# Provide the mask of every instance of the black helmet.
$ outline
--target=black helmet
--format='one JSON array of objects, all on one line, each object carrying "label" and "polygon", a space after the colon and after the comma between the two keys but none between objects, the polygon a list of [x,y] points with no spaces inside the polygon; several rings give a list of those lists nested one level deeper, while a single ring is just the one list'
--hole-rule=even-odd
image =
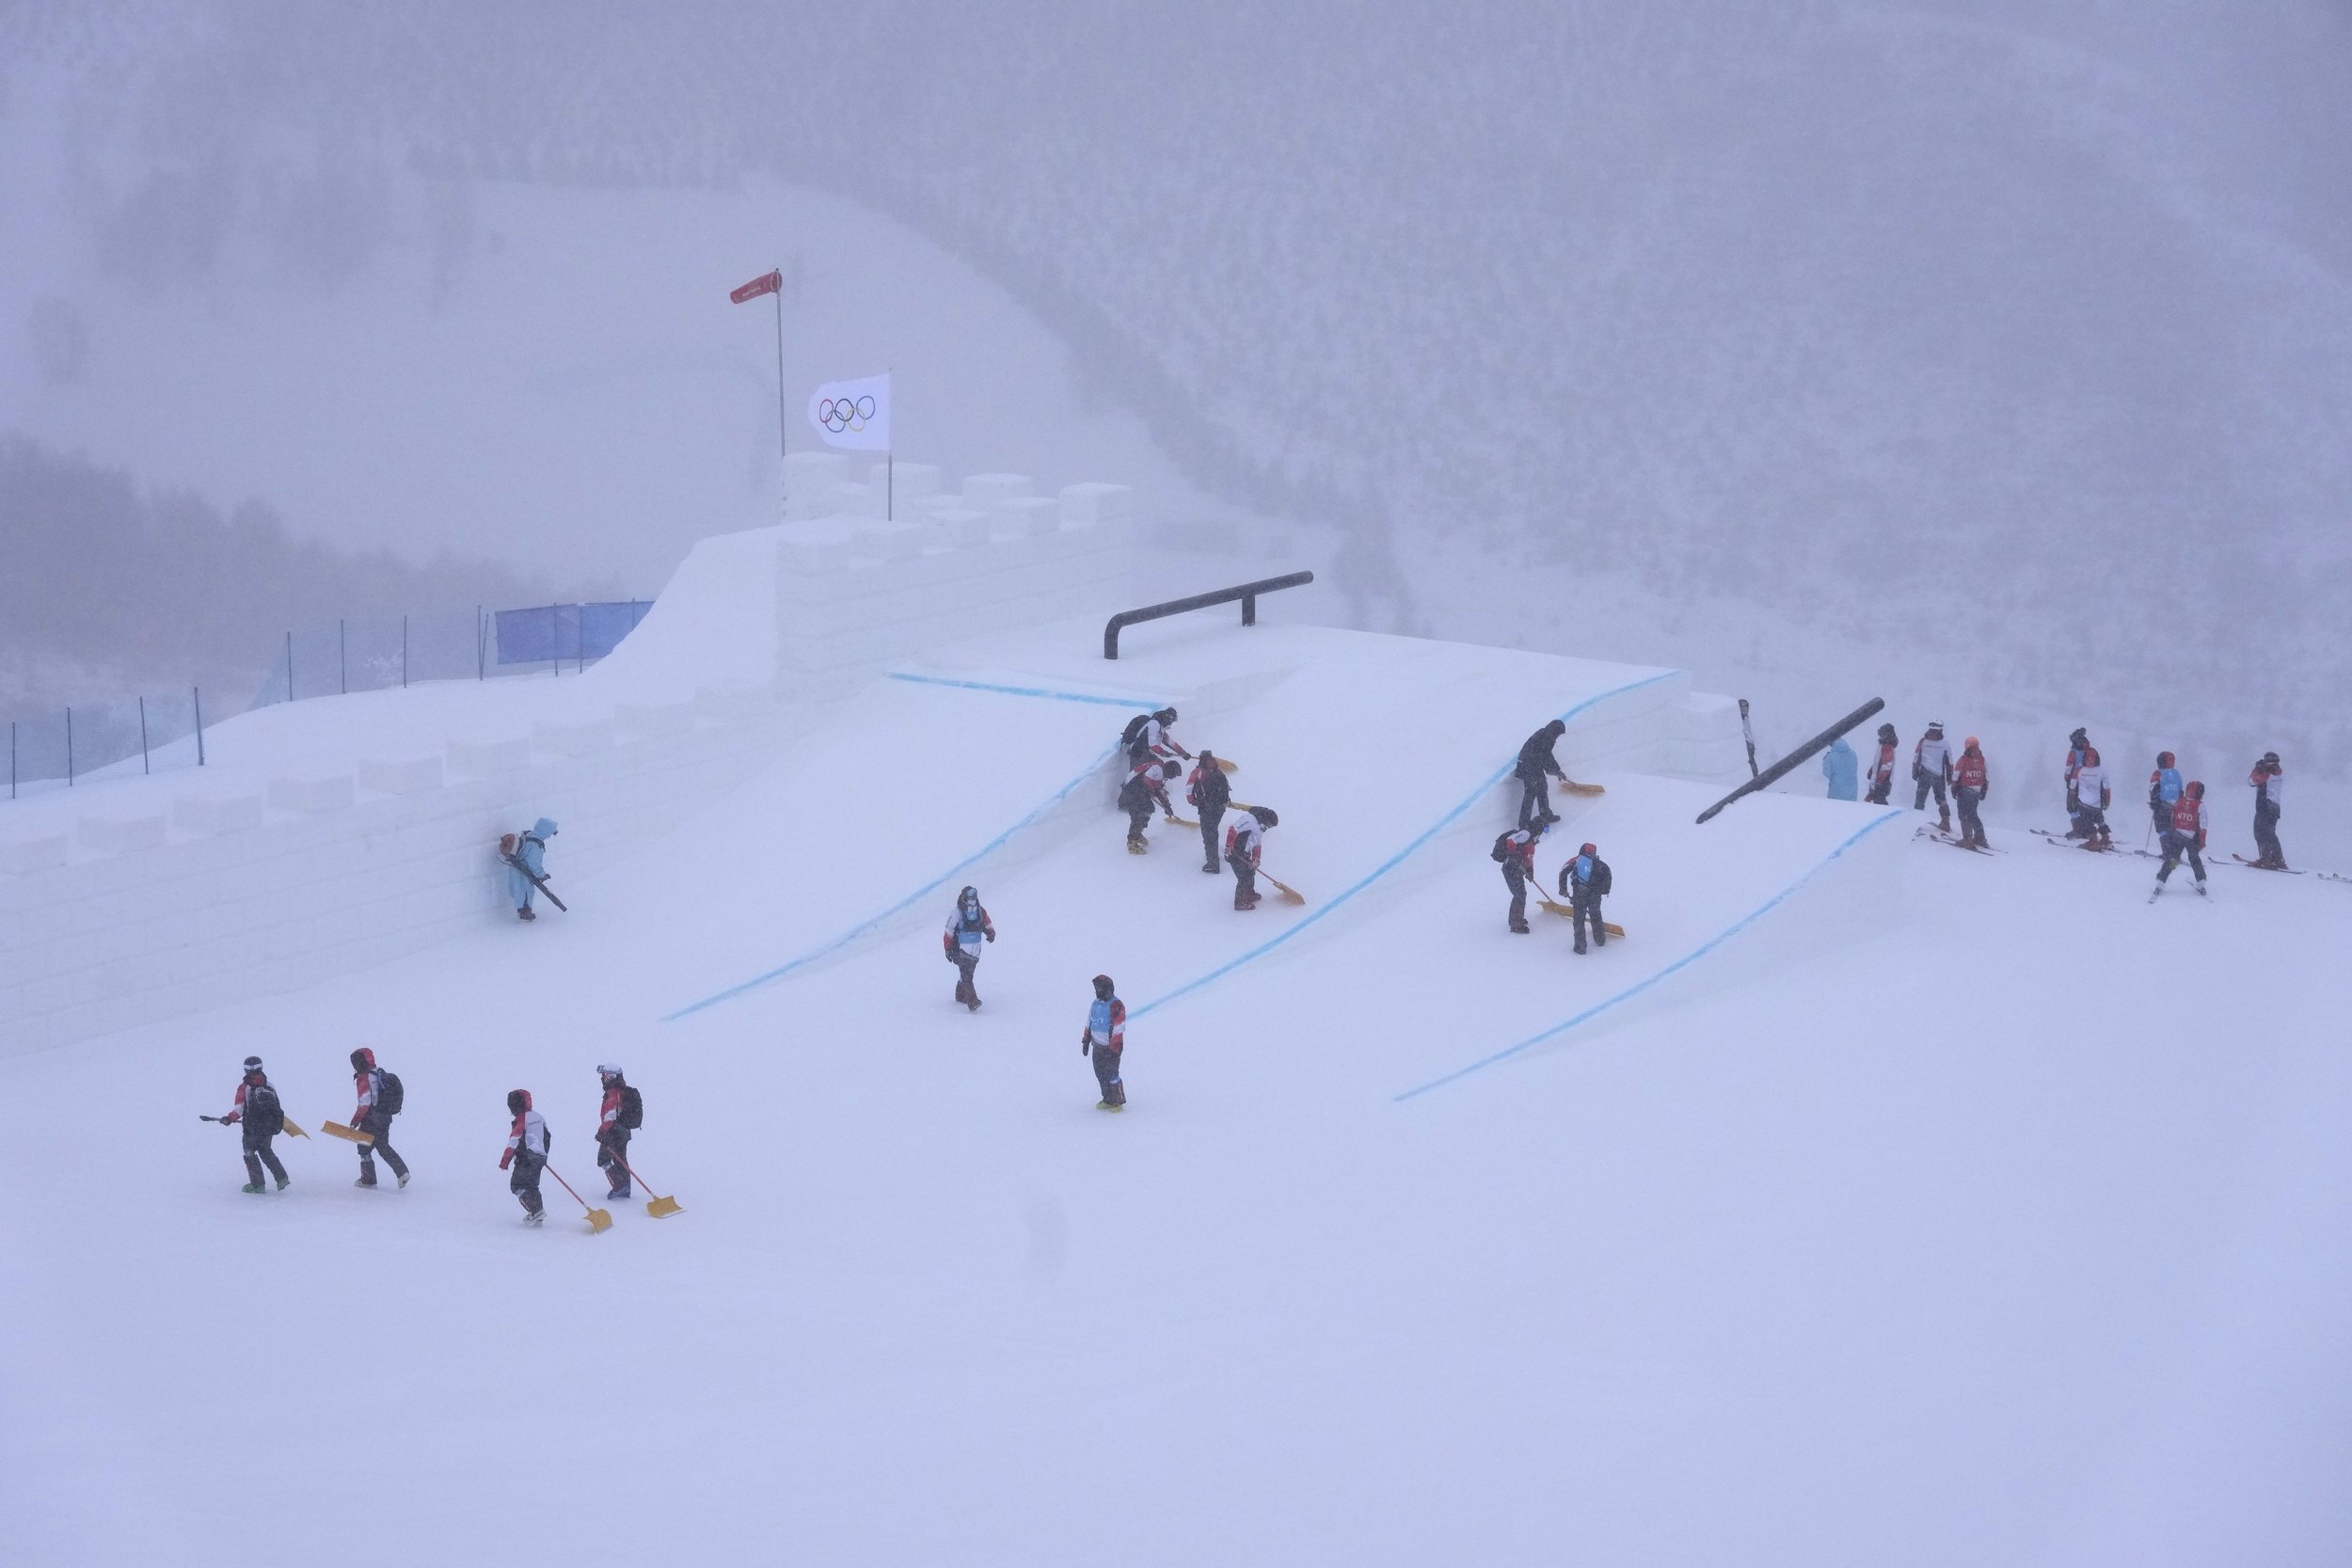
[{"label": "black helmet", "polygon": [[1092,985],[1097,998],[1108,1000],[1116,989],[1111,977],[1106,974],[1098,974],[1093,978]]},{"label": "black helmet", "polygon": [[623,1070],[616,1063],[600,1063],[597,1069],[600,1078],[618,1081],[623,1079]]},{"label": "black helmet", "polygon": [[1250,813],[1263,827],[1269,828],[1279,826],[1279,816],[1271,807],[1254,806],[1249,809]]},{"label": "black helmet", "polygon": [[1556,736],[1564,735],[1566,727],[1565,721],[1559,719],[1554,719],[1547,723],[1544,727],[1544,732]]},{"label": "black helmet", "polygon": [[507,1107],[511,1114],[518,1116],[531,1109],[532,1100],[529,1091],[517,1088],[509,1092],[506,1098]]},{"label": "black helmet", "polygon": [[1175,722],[1178,718],[1178,712],[1172,705],[1155,711],[1152,716],[1165,726]]},{"label": "black helmet", "polygon": [[1894,725],[1890,722],[1884,722],[1880,725],[1877,733],[1880,739],[1891,742],[1897,738],[1897,732]]},{"label": "black helmet", "polygon": [[1178,761],[1171,759],[1164,762],[1162,766],[1162,777],[1171,780],[1178,776],[1181,769]]},{"label": "black helmet", "polygon": [[2088,742],[2086,728],[2078,727],[2072,732],[2069,737],[2071,743],[2077,747],[2086,746]]},{"label": "black helmet", "polygon": [[249,1076],[262,1074],[263,1069],[262,1059],[256,1055],[249,1055],[244,1059],[243,1068],[246,1074]]},{"label": "black helmet", "polygon": [[2280,759],[2275,751],[2265,752],[2261,760],[2265,764],[2276,767],[2280,765]]}]

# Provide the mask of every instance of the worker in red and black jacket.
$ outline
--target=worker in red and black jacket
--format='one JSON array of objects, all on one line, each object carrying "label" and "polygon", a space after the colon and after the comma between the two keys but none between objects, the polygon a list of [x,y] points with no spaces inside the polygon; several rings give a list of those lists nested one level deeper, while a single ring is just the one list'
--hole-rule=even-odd
[{"label": "worker in red and black jacket", "polygon": [[1511,896],[1507,927],[1512,934],[1531,934],[1526,918],[1527,887],[1534,876],[1535,848],[1545,830],[1545,819],[1538,816],[1528,825],[1502,833],[1495,842],[1491,855],[1499,863]]},{"label": "worker in red and black jacket", "polygon": [[1954,797],[1962,830],[1962,844],[1979,848],[1989,848],[1979,814],[1980,806],[1989,792],[1989,769],[1977,736],[1965,736],[1963,752],[1953,765]]},{"label": "worker in red and black jacket", "polygon": [[1087,1027],[1082,1036],[1082,1055],[1090,1055],[1102,1095],[1097,1109],[1120,1111],[1126,1101],[1120,1069],[1123,1057],[1123,1028],[1126,1013],[1123,1002],[1117,997],[1111,977],[1099,974],[1093,980],[1094,1000],[1089,1008]]},{"label": "worker in red and black jacket", "polygon": [[1882,724],[1877,731],[1878,749],[1868,773],[1868,786],[1866,796],[1867,804],[1889,805],[1899,736],[1891,722]]},{"label": "worker in red and black jacket", "polygon": [[2202,782],[2189,781],[2170,807],[2169,824],[2163,837],[2164,858],[2158,870],[2156,885],[2150,895],[2151,903],[2160,895],[2170,874],[2185,856],[2195,875],[2196,892],[2206,895],[2206,872],[2200,854],[2206,842],[2208,824]]},{"label": "worker in red and black jacket", "polygon": [[608,1199],[626,1199],[631,1196],[631,1182],[626,1154],[631,1132],[630,1120],[626,1112],[632,1098],[620,1067],[608,1063],[598,1066],[602,1092],[598,1121],[595,1136],[597,1148],[597,1165],[606,1172],[610,1187]]},{"label": "worker in red and black jacket", "polygon": [[273,1137],[283,1130],[284,1118],[278,1097],[265,1076],[261,1057],[250,1055],[244,1059],[244,1073],[235,1094],[231,1110],[217,1119],[224,1125],[242,1125],[243,1158],[249,1180],[241,1191],[249,1194],[264,1194],[264,1167],[275,1180],[276,1189],[283,1192],[291,1181],[271,1146]]},{"label": "worker in red and black jacket", "polygon": [[1204,874],[1220,875],[1220,821],[1231,801],[1231,784],[1212,752],[1203,750],[1187,780],[1187,799],[1196,810],[1204,850]]},{"label": "worker in red and black jacket", "polygon": [[352,1051],[349,1060],[354,1071],[358,1103],[350,1125],[354,1131],[369,1134],[373,1142],[357,1146],[361,1173],[354,1184],[367,1189],[377,1186],[374,1158],[380,1155],[394,1173],[399,1187],[406,1186],[410,1174],[403,1159],[389,1143],[389,1127],[400,1107],[387,1081],[389,1075],[377,1066],[372,1048],[361,1048]]}]

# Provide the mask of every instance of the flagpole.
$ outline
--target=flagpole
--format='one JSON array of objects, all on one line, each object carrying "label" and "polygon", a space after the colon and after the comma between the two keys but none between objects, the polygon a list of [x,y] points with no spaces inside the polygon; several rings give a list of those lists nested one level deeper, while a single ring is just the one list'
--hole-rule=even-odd
[{"label": "flagpole", "polygon": [[[886,521],[895,521],[895,449],[886,449],[885,455],[886,476]],[[885,372],[885,377],[893,377],[892,390],[895,397],[895,367],[887,367]],[[892,412],[895,430],[895,408]]]},{"label": "flagpole", "polygon": [[[781,287],[774,292],[776,353],[778,379],[779,451],[781,464],[788,458],[787,418],[786,402]],[[788,467],[783,469],[783,477],[780,481],[780,499],[788,505]],[[780,276],[780,265],[776,270]]]}]

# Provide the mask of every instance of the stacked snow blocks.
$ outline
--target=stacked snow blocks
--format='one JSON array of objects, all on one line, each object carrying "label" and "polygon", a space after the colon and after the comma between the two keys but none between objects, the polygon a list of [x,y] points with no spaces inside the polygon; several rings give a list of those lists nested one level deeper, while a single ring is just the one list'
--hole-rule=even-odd
[{"label": "stacked snow blocks", "polygon": [[1083,493],[1069,503],[1009,493],[1018,476],[979,476],[966,483],[965,507],[931,511],[924,520],[889,523],[837,517],[788,523],[777,530],[777,675],[787,691],[826,696],[852,689],[893,661],[930,647],[1082,614],[1109,613],[1122,606],[1128,594],[1135,534],[1122,486],[1073,486]]},{"label": "stacked snow blocks", "polygon": [[0,1056],[30,1052],[310,985],[383,963],[458,935],[478,939],[513,919],[495,840],[544,814],[563,825],[549,864],[568,892],[737,785],[782,747],[791,717],[766,691],[713,693],[714,719],[697,704],[628,713],[617,727],[636,736],[583,751],[581,726],[551,734],[545,748],[524,739],[451,742],[449,781],[426,786],[439,757],[363,764],[358,775],[322,775],[238,791],[210,781],[163,811],[143,816],[83,820],[76,843],[63,837],[12,841],[0,873]]}]

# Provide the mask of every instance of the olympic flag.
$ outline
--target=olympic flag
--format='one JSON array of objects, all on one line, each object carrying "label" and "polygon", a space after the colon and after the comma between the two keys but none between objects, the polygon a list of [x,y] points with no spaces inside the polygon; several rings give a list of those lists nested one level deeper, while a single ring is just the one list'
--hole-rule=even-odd
[{"label": "olympic flag", "polygon": [[887,372],[859,379],[823,384],[813,396],[808,406],[808,419],[827,445],[843,449],[891,451],[891,375]]}]

